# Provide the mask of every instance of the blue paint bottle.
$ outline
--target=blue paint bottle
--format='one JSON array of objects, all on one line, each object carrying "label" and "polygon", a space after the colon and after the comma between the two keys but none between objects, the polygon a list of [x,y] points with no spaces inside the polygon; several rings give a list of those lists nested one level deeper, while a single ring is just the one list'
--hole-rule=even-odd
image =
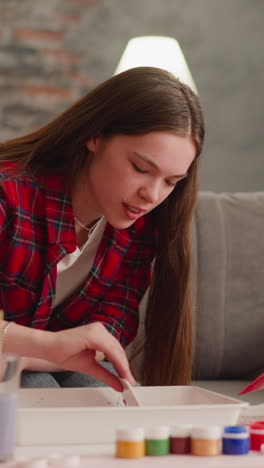
[{"label": "blue paint bottle", "polygon": [[223,440],[223,444],[222,448],[223,454],[232,455],[246,455],[249,451],[249,434],[248,430],[246,426],[228,426],[224,428]]}]

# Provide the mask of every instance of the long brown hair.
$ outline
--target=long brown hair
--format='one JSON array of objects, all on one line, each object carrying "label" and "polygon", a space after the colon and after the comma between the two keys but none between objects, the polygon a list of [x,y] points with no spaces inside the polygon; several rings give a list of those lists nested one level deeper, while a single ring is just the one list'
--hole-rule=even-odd
[{"label": "long brown hair", "polygon": [[142,134],[153,131],[171,131],[180,136],[191,136],[196,147],[196,156],[188,172],[188,177],[180,181],[167,199],[156,209],[159,234],[159,243],[150,290],[145,322],[144,355],[141,380],[145,385],[186,384],[190,382],[192,365],[192,335],[190,293],[190,225],[197,195],[197,173],[198,157],[202,148],[204,133],[203,117],[199,99],[193,91],[166,71],[151,67],[137,67],[115,76],[98,86],[51,122],[31,134],[0,144],[0,161],[16,161],[20,166],[27,166],[33,173],[52,173],[56,171],[71,179],[73,175],[77,177],[89,156],[85,142],[95,136],[110,136],[118,134]]}]

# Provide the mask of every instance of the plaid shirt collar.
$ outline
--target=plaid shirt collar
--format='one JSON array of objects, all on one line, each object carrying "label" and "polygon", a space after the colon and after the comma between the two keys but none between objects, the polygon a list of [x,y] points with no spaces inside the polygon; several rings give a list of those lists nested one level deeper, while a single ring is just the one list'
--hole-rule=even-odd
[{"label": "plaid shirt collar", "polygon": [[[67,251],[69,253],[73,252],[77,245],[74,216],[72,204],[70,187],[66,185],[65,180],[63,176],[55,175],[49,176],[38,176],[37,179],[45,189],[46,193],[45,202],[46,213],[48,224],[48,240],[49,244],[63,244]],[[118,230],[107,223],[103,238],[111,239],[111,245],[119,244],[121,245],[126,244],[126,248],[128,248],[133,236],[137,231],[137,224],[141,225],[143,221],[139,220],[129,228]],[[108,259],[104,256],[104,263]],[[107,247],[107,252],[109,249],[109,244]]]}]

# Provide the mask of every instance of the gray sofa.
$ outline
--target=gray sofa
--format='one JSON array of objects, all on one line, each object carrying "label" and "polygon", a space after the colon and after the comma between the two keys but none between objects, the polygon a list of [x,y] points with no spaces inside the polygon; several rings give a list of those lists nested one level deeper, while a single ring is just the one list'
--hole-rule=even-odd
[{"label": "gray sofa", "polygon": [[[248,193],[224,193],[200,192],[192,229],[193,256],[194,332],[195,347],[194,384],[223,393],[234,396],[251,380],[264,371],[264,192]],[[253,404],[264,403],[264,389],[251,394],[238,397]],[[144,332],[144,313],[147,297],[147,292],[140,306],[140,325],[139,340]],[[128,355],[132,352],[137,341],[128,348]],[[140,365],[140,355],[137,364],[138,370]]]}]

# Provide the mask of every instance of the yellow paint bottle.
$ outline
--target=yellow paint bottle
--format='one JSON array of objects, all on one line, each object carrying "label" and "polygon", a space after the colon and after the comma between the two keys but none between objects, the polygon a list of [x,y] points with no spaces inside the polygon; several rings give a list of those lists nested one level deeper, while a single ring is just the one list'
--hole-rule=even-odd
[{"label": "yellow paint bottle", "polygon": [[144,429],[139,427],[135,428],[118,429],[116,432],[116,457],[121,458],[140,458],[145,456],[145,448]]}]

